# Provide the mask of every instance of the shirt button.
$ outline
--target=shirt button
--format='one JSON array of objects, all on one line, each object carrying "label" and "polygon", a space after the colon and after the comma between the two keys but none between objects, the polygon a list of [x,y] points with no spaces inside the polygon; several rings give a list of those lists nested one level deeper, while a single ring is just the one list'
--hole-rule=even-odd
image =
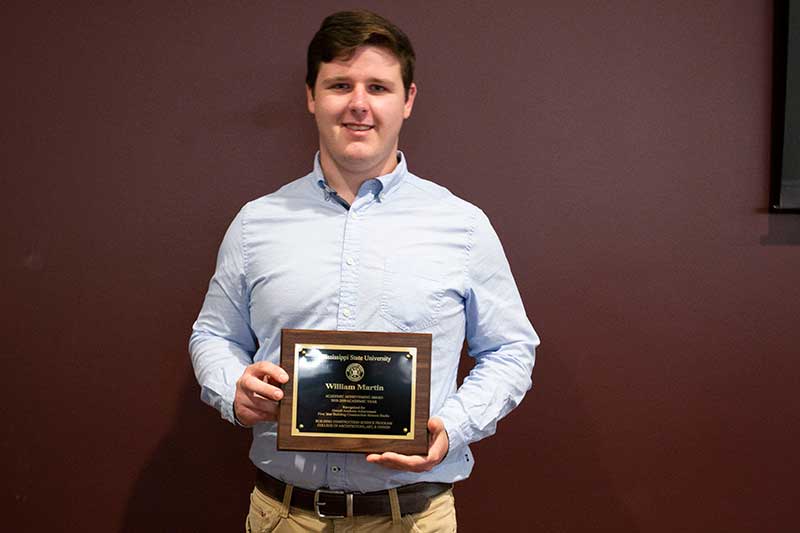
[{"label": "shirt button", "polygon": [[346,264],[350,266],[352,266],[355,262],[352,257],[348,257],[346,260]]},{"label": "shirt button", "polygon": [[343,309],[342,313],[345,317],[349,317],[351,316],[351,312],[348,308],[344,308],[346,309]]},{"label": "shirt button", "polygon": [[335,473],[337,473],[341,471],[341,467],[335,465],[331,467],[331,471]]}]

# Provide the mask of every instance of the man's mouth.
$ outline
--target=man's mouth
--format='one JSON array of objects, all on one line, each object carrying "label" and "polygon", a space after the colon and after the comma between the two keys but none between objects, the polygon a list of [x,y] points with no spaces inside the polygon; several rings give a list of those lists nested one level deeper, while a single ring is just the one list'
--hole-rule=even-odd
[{"label": "man's mouth", "polygon": [[346,123],[345,122],[344,127],[352,131],[366,131],[373,128],[375,127],[372,125],[362,124]]}]

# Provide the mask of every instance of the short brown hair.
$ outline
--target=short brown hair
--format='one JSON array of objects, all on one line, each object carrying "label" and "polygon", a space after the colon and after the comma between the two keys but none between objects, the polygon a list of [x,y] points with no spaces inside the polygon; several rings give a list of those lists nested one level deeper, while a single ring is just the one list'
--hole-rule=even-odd
[{"label": "short brown hair", "polygon": [[307,57],[307,67],[306,84],[313,93],[321,62],[330,62],[338,58],[349,58],[359,46],[370,45],[385,48],[394,54],[400,62],[402,78],[406,96],[413,81],[415,54],[410,41],[404,32],[385,18],[366,10],[337,12],[325,18],[309,45]]}]

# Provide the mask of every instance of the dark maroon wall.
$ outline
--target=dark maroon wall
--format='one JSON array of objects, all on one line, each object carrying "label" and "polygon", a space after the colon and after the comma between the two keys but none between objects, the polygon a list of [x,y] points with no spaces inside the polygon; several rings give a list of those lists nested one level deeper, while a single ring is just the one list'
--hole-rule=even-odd
[{"label": "dark maroon wall", "polygon": [[[485,208],[504,243],[530,316],[542,336],[534,388],[522,406],[500,425],[498,435],[476,446],[477,468],[472,478],[456,487],[461,531],[787,532],[796,526],[797,477],[800,473],[800,360],[800,216],[768,215],[772,12],[770,1],[652,2],[367,2],[408,30],[418,52],[419,99],[401,140],[412,169]],[[113,5],[22,3],[0,8],[2,57],[2,329],[3,423],[0,432],[1,520],[6,531],[240,531],[253,475],[246,456],[248,434],[226,424],[200,402],[186,351],[189,328],[200,306],[223,231],[241,204],[309,171],[316,132],[303,104],[304,48],[324,14],[344,6],[334,2],[150,2]]]}]

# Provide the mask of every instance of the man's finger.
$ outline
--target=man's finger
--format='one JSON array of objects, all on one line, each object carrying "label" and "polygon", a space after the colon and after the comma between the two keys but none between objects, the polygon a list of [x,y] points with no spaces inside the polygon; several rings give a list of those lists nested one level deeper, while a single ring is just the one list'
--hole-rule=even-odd
[{"label": "man's finger", "polygon": [[256,395],[262,398],[276,401],[283,398],[283,391],[279,388],[264,381],[258,378],[254,375],[246,375],[241,378],[241,386],[243,390],[250,395]]},{"label": "man's finger", "polygon": [[385,467],[403,471],[422,472],[430,470],[435,463],[422,456],[410,456],[399,454],[392,452],[386,452],[382,454],[371,454],[366,457],[367,461],[373,463],[381,465]]},{"label": "man's finger", "polygon": [[243,405],[250,409],[266,413],[275,414],[278,412],[278,403],[272,400],[261,398],[260,396],[254,395],[254,396],[247,398],[242,401],[242,405]]},{"label": "man's finger", "polygon": [[429,471],[444,458],[449,448],[449,440],[444,423],[441,418],[433,417],[428,422],[427,426],[430,433],[431,439],[427,456],[413,455],[409,456],[392,452],[385,452],[381,454],[370,454],[366,456],[366,460],[371,463],[378,464],[385,467],[403,471],[422,472]]},{"label": "man's finger", "polygon": [[250,373],[256,377],[265,381],[275,381],[279,383],[286,383],[289,378],[287,373],[279,366],[268,361],[260,361],[247,367],[246,372]]}]

